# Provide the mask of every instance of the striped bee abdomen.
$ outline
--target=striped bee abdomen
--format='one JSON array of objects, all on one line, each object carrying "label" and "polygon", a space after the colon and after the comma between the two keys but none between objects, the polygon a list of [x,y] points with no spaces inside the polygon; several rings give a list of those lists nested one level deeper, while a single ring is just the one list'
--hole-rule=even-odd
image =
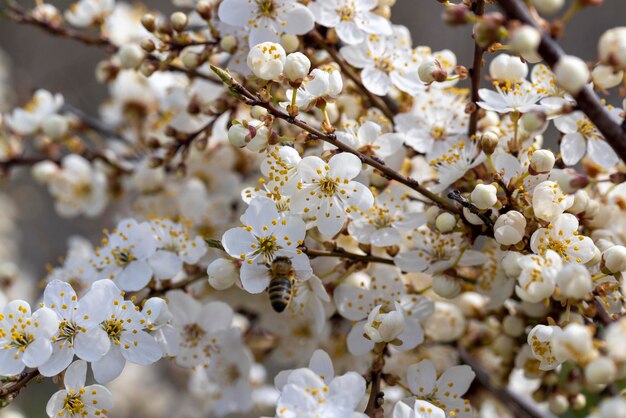
[{"label": "striped bee abdomen", "polygon": [[268,292],[272,308],[277,312],[283,312],[288,306],[292,297],[292,283],[289,277],[285,276],[286,277],[280,277],[272,278],[268,288]]}]

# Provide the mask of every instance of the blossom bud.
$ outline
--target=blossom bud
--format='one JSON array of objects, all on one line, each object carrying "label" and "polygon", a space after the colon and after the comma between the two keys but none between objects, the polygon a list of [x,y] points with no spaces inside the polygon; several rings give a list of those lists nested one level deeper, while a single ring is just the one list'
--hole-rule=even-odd
[{"label": "blossom bud", "polygon": [[53,139],[59,139],[63,137],[68,133],[69,127],[69,121],[67,117],[58,114],[54,114],[47,117],[42,123],[42,129],[44,133]]},{"label": "blossom bud", "polygon": [[553,351],[557,358],[565,360],[571,360],[575,362],[580,362],[591,358],[595,355],[596,351],[593,344],[593,337],[590,331],[586,326],[575,323],[570,323],[564,328],[562,333],[558,334],[554,339],[553,344]]},{"label": "blossom bud", "polygon": [[231,35],[226,35],[221,38],[220,43],[220,49],[221,49],[226,52],[232,53],[237,47],[237,38]]},{"label": "blossom bud", "polygon": [[143,60],[145,55],[142,47],[135,43],[127,43],[120,47],[118,51],[117,55],[120,61],[121,68],[126,69],[132,69],[136,68],[140,65]]},{"label": "blossom bud", "polygon": [[588,364],[587,364],[584,371],[585,373],[585,378],[588,383],[600,385],[604,385],[612,383],[615,380],[617,372],[617,368],[614,362],[607,357],[599,357]]},{"label": "blossom bud", "polygon": [[518,278],[522,271],[518,261],[522,256],[519,252],[514,251],[506,252],[506,255],[502,258],[501,263],[503,269],[508,278]]},{"label": "blossom bud", "polygon": [[364,327],[364,331],[367,337],[375,343],[386,342],[390,342],[396,339],[405,329],[405,321],[400,307],[396,303],[396,310],[386,313],[380,313],[382,305],[378,305],[372,310]]},{"label": "blossom bud", "polygon": [[236,283],[239,277],[239,270],[232,261],[224,258],[218,258],[211,263],[207,268],[207,272],[209,283],[212,287],[218,290],[223,290],[229,288]]},{"label": "blossom bud", "polygon": [[566,298],[578,300],[584,299],[591,291],[593,287],[591,276],[587,268],[578,264],[568,263],[557,273],[556,281],[562,293]]},{"label": "blossom bud", "polygon": [[521,118],[521,123],[524,130],[529,133],[532,134],[542,133],[548,126],[548,121],[546,113],[542,111],[538,110],[532,110],[525,113]]},{"label": "blossom bud", "polygon": [[247,65],[258,78],[265,80],[274,80],[279,78],[283,70],[286,58],[285,55],[285,51],[280,44],[269,42],[265,42],[252,47],[250,50],[247,57]]},{"label": "blossom bud", "polygon": [[586,63],[578,57],[570,55],[566,55],[561,57],[555,66],[554,71],[557,84],[559,85],[571,94],[576,94],[585,86],[589,79],[590,74]]},{"label": "blossom bud", "polygon": [[443,233],[447,233],[452,231],[456,225],[456,217],[448,212],[443,212],[435,219],[435,224],[438,230]]},{"label": "blossom bud", "polygon": [[497,242],[502,245],[514,245],[521,241],[524,237],[526,225],[526,218],[519,212],[512,210],[498,217],[494,226],[494,237]]},{"label": "blossom bud", "polygon": [[604,251],[602,255],[602,259],[603,265],[608,272],[612,273],[616,273],[626,271],[626,247],[620,245],[616,245],[611,247]]},{"label": "blossom bud", "polygon": [[617,27],[608,30],[602,35],[599,41],[598,49],[600,60],[603,63],[620,70],[626,70],[626,27]]},{"label": "blossom bud", "polygon": [[438,295],[444,298],[450,299],[454,298],[460,294],[462,289],[460,285],[457,280],[452,277],[445,275],[441,274],[433,275],[432,284],[432,290]]},{"label": "blossom bud", "polygon": [[567,412],[569,408],[569,403],[568,399],[564,395],[556,393],[552,395],[548,398],[548,406],[551,412],[556,415],[561,415]]},{"label": "blossom bud", "polygon": [[44,160],[33,165],[31,169],[31,174],[34,180],[41,184],[45,184],[60,170],[58,166],[53,162],[48,160]]},{"label": "blossom bud", "polygon": [[474,189],[471,194],[471,200],[474,205],[479,209],[484,210],[491,208],[497,203],[497,188],[490,184],[478,184]]},{"label": "blossom bud", "polygon": [[593,247],[594,254],[592,258],[586,263],[585,262],[585,266],[590,267],[592,267],[600,263],[602,258],[602,254],[600,250],[595,246]]},{"label": "blossom bud", "polygon": [[154,15],[150,14],[144,14],[141,19],[141,23],[147,31],[152,32],[155,30],[156,26],[156,18]]},{"label": "blossom bud", "polygon": [[500,54],[490,62],[489,71],[490,75],[494,80],[503,81],[519,82],[525,79],[528,73],[528,66],[519,57],[506,54]]},{"label": "blossom bud", "polygon": [[467,324],[465,316],[460,308],[451,303],[441,302],[435,302],[435,309],[433,313],[424,324],[424,331],[429,338],[436,342],[451,342],[461,337],[465,331]]},{"label": "blossom bud", "polygon": [[481,147],[485,154],[490,155],[494,152],[497,147],[499,140],[497,134],[490,130],[486,132],[481,136]]},{"label": "blossom bud", "polygon": [[470,20],[470,18],[473,14],[466,5],[460,4],[451,4],[444,9],[442,16],[442,20],[449,25],[453,26],[466,25]]},{"label": "blossom bud", "polygon": [[514,31],[510,40],[510,45],[513,51],[519,54],[536,52],[542,37],[537,29],[528,25],[524,25]]},{"label": "blossom bud", "polygon": [[280,39],[280,43],[283,47],[287,53],[291,53],[297,51],[299,47],[299,40],[297,36],[290,34],[283,34]]},{"label": "blossom bud", "polygon": [[429,84],[435,81],[440,82],[446,81],[448,76],[447,72],[442,68],[440,63],[435,59],[427,59],[419,65],[418,72],[419,77],[424,83]]},{"label": "blossom bud", "polygon": [[555,157],[553,153],[549,150],[541,149],[534,152],[531,157],[530,164],[530,173],[534,175],[539,174],[549,173],[554,166],[555,162]]},{"label": "blossom bud", "polygon": [[598,65],[593,69],[591,74],[592,80],[595,86],[600,89],[609,89],[617,86],[623,81],[624,75],[623,70],[615,71],[612,67],[605,65]]},{"label": "blossom bud", "polygon": [[560,10],[563,6],[565,0],[532,0],[533,5],[542,13],[551,15],[555,13]]},{"label": "blossom bud", "polygon": [[173,29],[179,32],[184,30],[188,23],[188,18],[186,14],[182,12],[178,11],[179,12],[174,12],[170,17],[170,21]]},{"label": "blossom bud", "polygon": [[586,209],[590,200],[589,196],[586,191],[581,189],[577,191],[574,195],[574,201],[571,207],[566,211],[573,214],[578,214],[584,212]]},{"label": "blossom bud", "polygon": [[231,126],[228,131],[228,137],[229,141],[232,145],[236,147],[241,148],[245,147],[249,140],[250,130],[242,125],[238,123]]},{"label": "blossom bud", "polygon": [[198,53],[188,50],[184,50],[181,55],[181,59],[184,66],[188,69],[194,69],[201,65],[202,61],[202,57]]},{"label": "blossom bud", "polygon": [[503,26],[504,20],[505,20],[503,15],[497,12],[494,12],[483,15],[483,18],[474,25],[474,37],[477,44],[485,49],[496,42],[500,41],[505,36],[506,32]]},{"label": "blossom bud", "polygon": [[207,0],[201,0],[197,2],[196,7],[196,11],[203,19],[208,20],[211,18],[212,12],[212,2]]},{"label": "blossom bud", "polygon": [[502,323],[503,331],[508,335],[515,338],[520,336],[524,334],[525,328],[525,324],[523,319],[518,316],[509,315],[504,318]]},{"label": "blossom bud", "polygon": [[426,214],[427,222],[431,224],[436,224],[436,219],[440,213],[440,209],[436,206],[431,206],[426,210]]},{"label": "blossom bud", "polygon": [[284,73],[288,80],[292,82],[301,82],[308,75],[311,65],[310,60],[303,54],[299,52],[290,53],[286,58],[284,69]]},{"label": "blossom bud", "polygon": [[258,106],[253,106],[250,111],[251,116],[256,119],[260,119],[264,116],[267,115],[268,111],[264,107]]}]

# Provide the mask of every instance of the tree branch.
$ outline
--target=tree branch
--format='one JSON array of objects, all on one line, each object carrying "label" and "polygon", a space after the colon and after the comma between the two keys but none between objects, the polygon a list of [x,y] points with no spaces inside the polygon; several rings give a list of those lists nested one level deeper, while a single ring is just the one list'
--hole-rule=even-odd
[{"label": "tree branch", "polygon": [[259,97],[248,90],[227,73],[216,67],[212,66],[213,71],[217,73],[228,86],[238,99],[251,106],[259,106],[265,108],[270,114],[276,118],[284,120],[293,125],[296,126],[309,133],[312,137],[329,143],[342,151],[350,153],[356,156],[365,164],[369,165],[379,171],[381,175],[390,180],[394,180],[418,192],[442,208],[452,213],[460,214],[459,209],[446,199],[436,194],[419,184],[417,180],[403,175],[389,167],[379,160],[366,155],[346,144],[338,140],[334,134],[325,132],[308,124],[302,120],[290,115],[282,109],[271,103],[263,101]]},{"label": "tree branch", "polygon": [[327,51],[334,61],[338,64],[345,75],[355,83],[358,88],[370,101],[374,106],[381,110],[386,117],[393,123],[393,119],[398,109],[398,105],[394,100],[387,96],[382,97],[374,94],[367,89],[363,84],[359,76],[343,58],[334,47],[328,45],[323,36],[315,29],[312,30],[309,35],[320,47]]},{"label": "tree branch", "polygon": [[[474,50],[473,63],[470,71],[471,83],[471,103],[473,104],[470,115],[468,133],[470,138],[476,134],[478,119],[478,108],[477,103],[479,100],[478,92],[481,81],[481,73],[483,62],[483,57],[484,49],[474,40]],[[472,6],[472,11],[477,16],[482,16],[484,13],[484,0],[475,0]]]},{"label": "tree branch", "polygon": [[[597,96],[589,86],[585,86],[575,97],[579,109],[584,112],[600,131],[609,145],[614,149],[622,161],[626,161],[626,132],[620,125],[614,121],[601,103]],[[519,0],[497,0],[501,8],[510,19],[514,19],[533,27],[540,31],[541,35],[541,42],[538,48],[539,54],[552,69],[565,53],[557,42],[553,39],[538,26],[530,14],[526,6]]]},{"label": "tree branch", "polygon": [[30,371],[21,373],[18,379],[14,381],[10,384],[0,388],[0,400],[3,400],[8,397],[13,397],[18,394],[20,390],[24,388],[29,382],[40,375],[39,371],[35,369]]},{"label": "tree branch", "polygon": [[371,366],[369,379],[371,383],[370,393],[367,405],[364,413],[371,418],[384,418],[383,399],[384,394],[381,390],[381,384],[383,372],[383,368],[385,363],[384,354],[386,347],[386,343],[380,343],[376,345],[374,350],[376,355]]}]

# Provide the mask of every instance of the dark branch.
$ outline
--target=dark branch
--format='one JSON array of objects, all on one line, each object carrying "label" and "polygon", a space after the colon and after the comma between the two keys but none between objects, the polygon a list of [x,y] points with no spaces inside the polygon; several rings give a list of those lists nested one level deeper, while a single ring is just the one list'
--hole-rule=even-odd
[{"label": "dark branch", "polygon": [[[619,124],[614,121],[601,103],[597,96],[589,86],[585,86],[575,97],[579,109],[584,112],[600,131],[606,140],[624,162],[626,160],[626,132]],[[530,14],[528,8],[519,0],[498,0],[499,5],[508,17],[537,28],[541,33],[541,42],[538,49],[538,53],[546,62],[552,69],[565,53],[557,42],[544,32],[538,26]]]}]

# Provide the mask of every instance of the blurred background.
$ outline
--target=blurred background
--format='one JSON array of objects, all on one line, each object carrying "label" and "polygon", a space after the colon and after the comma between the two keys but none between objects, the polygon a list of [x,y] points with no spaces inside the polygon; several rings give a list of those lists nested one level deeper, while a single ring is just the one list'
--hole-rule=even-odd
[{"label": "blurred background", "polygon": [[[12,94],[6,102],[0,104],[0,110],[5,110],[27,101],[35,89],[42,88],[63,94],[66,102],[96,117],[101,102],[107,97],[106,87],[97,83],[94,77],[94,67],[104,56],[104,52],[96,47],[90,47],[68,40],[53,37],[34,27],[19,25],[0,17],[0,48],[4,53],[0,60],[9,66]],[[75,233],[94,240],[99,237],[102,226],[108,224],[100,219],[81,218],[66,220],[57,216],[53,209],[50,197],[44,188],[36,185],[30,180],[27,172],[16,172],[10,181],[0,182],[0,191],[12,198],[13,208],[0,203],[0,225],[3,218],[15,216],[16,229],[11,231],[19,244],[17,249],[21,256],[21,270],[35,282],[44,277],[46,264],[56,264],[59,257],[65,255],[67,238]],[[449,28],[440,21],[442,6],[434,0],[399,0],[393,9],[392,19],[394,23],[406,25],[412,32],[414,46],[427,45],[433,50],[450,49],[457,55],[459,64],[470,67],[473,50],[473,42],[469,35],[471,27]],[[608,28],[626,24],[626,0],[604,0],[604,7],[584,9],[573,18],[561,42],[567,52],[592,61],[596,55],[597,38]],[[145,0],[144,4],[148,7],[168,14],[176,9],[169,0]],[[28,417],[45,416],[40,404],[31,409],[33,402],[23,406]],[[72,2],[64,0],[50,0],[52,4],[63,10]],[[34,0],[19,0],[26,7],[34,6]]]}]

